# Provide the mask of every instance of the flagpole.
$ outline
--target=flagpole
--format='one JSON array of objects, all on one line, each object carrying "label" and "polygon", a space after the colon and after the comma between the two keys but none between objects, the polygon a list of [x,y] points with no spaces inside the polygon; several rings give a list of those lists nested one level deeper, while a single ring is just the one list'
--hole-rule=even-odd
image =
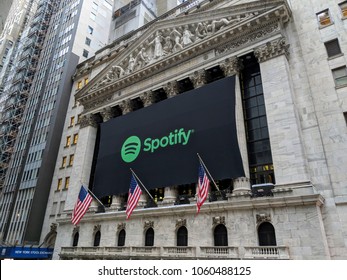
[{"label": "flagpole", "polygon": [[132,173],[140,183],[147,193],[154,203],[157,204],[152,196],[142,182],[136,174],[132,169],[131,167],[130,169]]},{"label": "flagpole", "polygon": [[[91,190],[90,191],[88,187],[87,189],[87,192],[91,194],[93,197],[94,198],[96,199],[98,203],[102,205],[104,208],[105,210],[105,207],[103,203],[99,200]],[[83,188],[85,188],[83,185],[82,183]]]},{"label": "flagpole", "polygon": [[199,154],[198,152],[197,155],[200,161],[204,167],[210,178],[211,178],[214,185],[222,197],[222,194],[220,190],[216,184],[214,180],[206,166]]}]

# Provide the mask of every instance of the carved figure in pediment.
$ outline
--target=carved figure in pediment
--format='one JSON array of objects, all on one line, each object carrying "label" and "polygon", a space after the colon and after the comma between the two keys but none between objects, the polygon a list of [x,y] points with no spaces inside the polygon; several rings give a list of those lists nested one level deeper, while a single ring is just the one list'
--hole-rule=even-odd
[{"label": "carved figure in pediment", "polygon": [[129,58],[128,65],[128,69],[127,67],[128,73],[129,73],[133,72],[135,64],[135,59],[131,53]]},{"label": "carved figure in pediment", "polygon": [[195,31],[196,36],[201,39],[205,38],[208,34],[207,28],[207,24],[203,22],[202,23],[198,23],[197,27]]},{"label": "carved figure in pediment", "polygon": [[159,30],[158,32],[157,30],[154,40],[150,43],[154,45],[154,56],[153,54],[154,59],[156,59],[162,57],[164,55],[164,51],[162,45],[163,40],[164,42],[164,38]]},{"label": "carved figure in pediment", "polygon": [[220,30],[231,23],[232,22],[226,19],[227,18],[223,18],[219,20],[213,20],[210,25],[208,25],[207,29],[213,33],[214,33],[219,30]]},{"label": "carved figure in pediment", "polygon": [[174,28],[172,32],[171,31],[170,35],[173,39],[173,40],[175,43],[173,47],[173,51],[178,51],[183,49],[183,47],[180,42],[181,42],[181,40],[182,34]]},{"label": "carved figure in pediment", "polygon": [[145,48],[142,48],[137,55],[135,59],[135,69],[139,69],[143,67],[149,62],[149,58],[146,52]]},{"label": "carved figure in pediment", "polygon": [[193,41],[192,39],[194,38],[194,36],[189,29],[188,26],[185,26],[183,33],[182,40],[182,44],[184,47],[194,42]]},{"label": "carved figure in pediment", "polygon": [[172,41],[170,37],[171,36],[167,36],[166,38],[165,36],[165,43],[163,48],[164,52],[164,55],[166,55],[172,52],[173,46]]},{"label": "carved figure in pediment", "polygon": [[125,72],[122,67],[118,66],[119,65],[114,65],[106,74],[104,79],[101,81],[101,85],[108,83],[117,79],[123,76]]}]

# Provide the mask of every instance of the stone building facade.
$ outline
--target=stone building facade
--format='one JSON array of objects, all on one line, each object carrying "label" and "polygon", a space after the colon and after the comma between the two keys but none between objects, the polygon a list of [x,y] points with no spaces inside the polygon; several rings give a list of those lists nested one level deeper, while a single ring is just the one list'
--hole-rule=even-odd
[{"label": "stone building facade", "polygon": [[[179,14],[180,7],[105,47],[92,58],[78,66],[75,76],[75,84],[88,77],[89,83],[80,90],[73,89],[61,145],[64,146],[66,137],[78,134],[78,140],[73,147],[66,147],[74,157],[68,174],[70,182],[63,213],[57,221],[54,259],[219,259],[347,259],[347,175],[345,171],[347,160],[347,137],[346,118],[347,106],[346,37],[346,3],[342,1],[315,1],[315,5],[295,0],[237,1],[202,1]],[[126,194],[109,197],[105,211],[100,211],[96,200],[76,228],[70,223],[71,215],[81,184],[92,186],[92,169],[99,124],[161,101],[228,76],[236,76],[236,111],[237,135],[246,176],[230,180],[222,197],[212,198],[202,206],[200,213],[196,215],[195,196],[191,195],[185,203],[177,203],[181,194],[179,186],[164,186],[156,193],[159,207],[147,207],[148,198],[144,193],[130,220],[125,219],[124,203]],[[62,170],[59,157],[51,189],[56,188]],[[160,36],[164,38],[159,47],[151,43]],[[78,124],[71,125],[72,117],[79,118]],[[42,240],[53,233],[42,232]]]}]

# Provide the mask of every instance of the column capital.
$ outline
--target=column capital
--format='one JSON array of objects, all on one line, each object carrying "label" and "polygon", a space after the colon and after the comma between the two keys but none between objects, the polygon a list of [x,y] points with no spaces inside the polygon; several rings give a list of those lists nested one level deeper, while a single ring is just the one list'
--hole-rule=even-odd
[{"label": "column capital", "polygon": [[103,109],[100,113],[102,117],[103,121],[104,122],[105,122],[115,117],[115,112],[114,108],[110,107],[107,107]]},{"label": "column capital", "polygon": [[97,128],[98,124],[97,117],[93,114],[89,114],[82,116],[80,122],[80,128],[84,128],[89,126]]},{"label": "column capital", "polygon": [[254,53],[259,63],[264,62],[270,59],[281,55],[285,55],[288,60],[289,54],[289,47],[290,45],[286,43],[286,39],[283,37],[277,39],[267,43],[255,49]]},{"label": "column capital", "polygon": [[189,77],[192,82],[194,86],[194,88],[198,88],[206,84],[206,74],[204,70],[198,70],[194,72],[193,75],[189,76]]},{"label": "column capital", "polygon": [[146,107],[147,107],[152,104],[155,103],[154,100],[153,92],[151,91],[147,91],[143,93],[140,97],[141,101],[143,102],[143,106]]},{"label": "column capital", "polygon": [[132,111],[132,104],[130,99],[126,100],[125,100],[120,104],[119,105],[120,109],[121,107],[122,113],[124,115]]},{"label": "column capital", "polygon": [[174,97],[175,96],[179,94],[179,90],[177,81],[170,81],[172,82],[168,82],[164,88],[164,89],[166,93],[168,98]]},{"label": "column capital", "polygon": [[231,76],[239,74],[239,73],[243,68],[242,61],[237,57],[232,57],[225,59],[225,61],[224,62],[220,64],[220,67],[223,71],[226,76]]}]

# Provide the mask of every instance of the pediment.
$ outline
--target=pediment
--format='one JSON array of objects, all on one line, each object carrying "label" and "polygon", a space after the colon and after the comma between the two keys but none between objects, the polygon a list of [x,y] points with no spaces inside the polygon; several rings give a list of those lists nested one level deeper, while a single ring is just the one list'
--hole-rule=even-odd
[{"label": "pediment", "polygon": [[[278,29],[280,25],[289,20],[291,13],[285,1],[277,0],[262,0],[244,4],[236,5],[213,10],[202,11],[187,15],[154,22],[140,34],[134,36],[126,41],[119,41],[118,45],[122,47],[122,51],[118,51],[117,55],[104,69],[76,94],[76,99],[84,105],[85,110],[95,106],[97,98],[106,101],[111,99],[111,94],[118,90],[156,73],[178,64],[182,61],[193,57],[213,48],[224,45],[228,42],[235,42],[241,38],[260,30],[265,27]],[[271,22],[275,27],[269,27]],[[113,49],[117,49],[117,45]]]}]

